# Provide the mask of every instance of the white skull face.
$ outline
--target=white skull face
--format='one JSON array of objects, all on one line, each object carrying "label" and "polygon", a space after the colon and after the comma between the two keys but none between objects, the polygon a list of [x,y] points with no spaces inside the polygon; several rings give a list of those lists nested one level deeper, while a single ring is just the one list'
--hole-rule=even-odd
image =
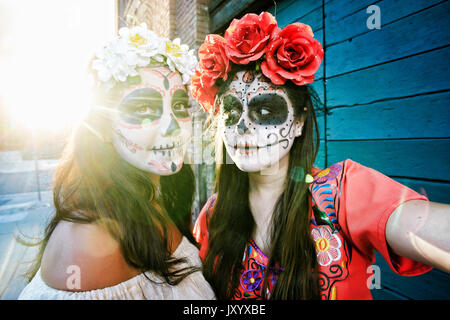
[{"label": "white skull face", "polygon": [[221,97],[220,113],[221,117],[220,128],[227,152],[240,170],[248,172],[257,172],[278,164],[281,159],[288,155],[296,137],[301,135],[303,124],[300,120],[295,118],[292,103],[283,87],[274,85],[260,73],[249,71],[242,71],[237,73],[231,82],[229,88]]},{"label": "white skull face", "polygon": [[155,68],[140,68],[140,75],[142,79],[141,84],[129,87],[123,94],[116,117],[113,121],[113,134],[112,141],[115,148],[122,158],[135,167],[148,172],[160,175],[169,175],[178,172],[182,166],[185,152],[192,133],[191,119],[188,111],[189,105],[186,89],[178,72],[171,72],[168,68],[162,67]]}]

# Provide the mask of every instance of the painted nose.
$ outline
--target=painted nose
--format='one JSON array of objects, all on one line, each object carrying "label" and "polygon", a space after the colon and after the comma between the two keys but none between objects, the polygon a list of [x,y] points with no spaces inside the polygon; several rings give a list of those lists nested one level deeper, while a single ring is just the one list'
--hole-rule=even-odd
[{"label": "painted nose", "polygon": [[162,135],[165,136],[175,136],[181,133],[181,129],[178,123],[178,122],[172,114],[170,116],[170,121],[166,128],[163,130]]},{"label": "painted nose", "polygon": [[247,127],[243,118],[241,118],[238,123],[236,127],[236,130],[239,135],[242,135],[248,132],[249,130],[249,128]]}]

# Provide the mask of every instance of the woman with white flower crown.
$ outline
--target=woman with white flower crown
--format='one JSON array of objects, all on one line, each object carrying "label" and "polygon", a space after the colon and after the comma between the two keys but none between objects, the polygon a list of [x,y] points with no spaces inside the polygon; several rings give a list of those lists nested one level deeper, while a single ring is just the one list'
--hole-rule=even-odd
[{"label": "woman with white flower crown", "polygon": [[121,28],[119,35],[98,52],[91,65],[96,85],[94,90],[96,103],[82,123],[77,127],[56,171],[53,191],[55,214],[46,229],[36,261],[29,273],[30,282],[21,293],[18,299],[215,299],[214,293],[201,272],[201,264],[191,231],[191,207],[193,199],[194,180],[191,168],[182,162],[191,134],[191,123],[186,85],[189,81],[197,62],[192,50],[178,41],[159,37],[143,24],[132,28]]}]

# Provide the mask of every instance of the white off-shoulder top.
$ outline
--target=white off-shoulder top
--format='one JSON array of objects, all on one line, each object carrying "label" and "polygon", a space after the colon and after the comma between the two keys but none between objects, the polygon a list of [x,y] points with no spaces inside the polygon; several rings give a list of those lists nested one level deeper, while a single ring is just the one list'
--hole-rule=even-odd
[{"label": "white off-shoulder top", "polygon": [[[172,300],[198,300],[205,299],[210,300],[215,299],[215,295],[209,284],[205,279],[201,271],[198,271],[189,275],[181,281],[178,285],[174,286],[167,284],[161,276],[149,271],[138,275],[116,285],[100,289],[92,290],[88,291],[74,292],[56,289],[49,286],[43,281],[39,270],[33,279],[23,290],[17,299],[24,300],[63,300],[67,299],[82,300]],[[198,255],[199,250],[184,237],[173,254],[174,258],[186,258],[187,263],[180,263],[177,268],[181,268],[189,266],[201,267],[201,261]]]}]

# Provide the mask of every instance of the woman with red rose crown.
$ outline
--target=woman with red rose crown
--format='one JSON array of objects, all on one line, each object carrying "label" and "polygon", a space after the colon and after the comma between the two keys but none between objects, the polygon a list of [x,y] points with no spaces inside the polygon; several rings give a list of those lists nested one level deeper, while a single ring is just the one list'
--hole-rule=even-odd
[{"label": "woman with red rose crown", "polygon": [[199,50],[200,61],[192,80],[191,91],[206,111],[211,112],[218,144],[217,151],[218,172],[215,194],[208,200],[196,222],[194,234],[201,246],[200,255],[203,261],[204,274],[220,299],[371,299],[370,289],[373,279],[374,250],[380,252],[394,272],[402,275],[411,276],[422,274],[435,267],[450,273],[449,205],[430,202],[426,197],[398,183],[379,172],[348,159],[321,170],[313,166],[318,150],[319,136],[314,108],[320,101],[310,86],[323,58],[323,50],[309,26],[301,23],[293,23],[280,30],[274,17],[270,13],[264,12],[259,15],[251,14],[232,21],[223,38],[218,35],[208,35]]}]

